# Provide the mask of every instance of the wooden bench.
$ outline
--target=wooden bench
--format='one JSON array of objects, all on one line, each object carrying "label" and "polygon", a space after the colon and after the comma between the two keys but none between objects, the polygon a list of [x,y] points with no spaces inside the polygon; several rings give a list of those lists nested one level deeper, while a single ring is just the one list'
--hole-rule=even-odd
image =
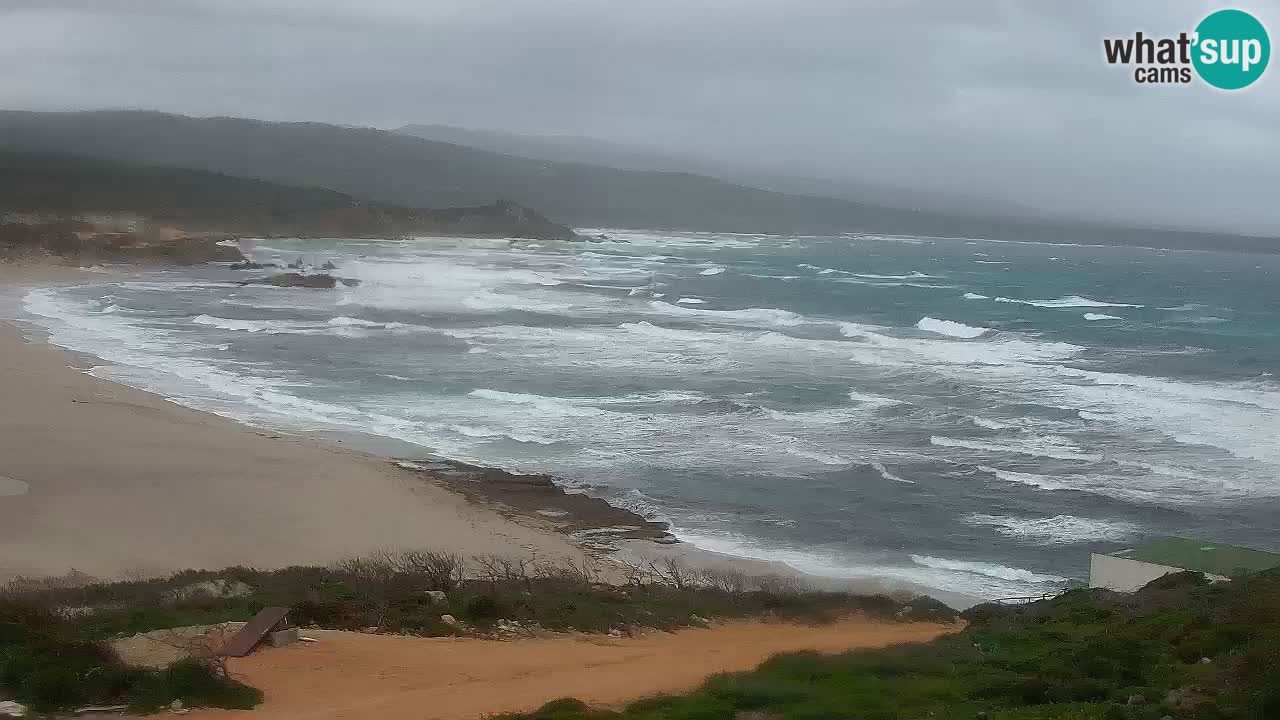
[{"label": "wooden bench", "polygon": [[253,619],[242,628],[215,653],[220,656],[231,657],[244,657],[251,653],[271,633],[289,628],[288,614],[291,608],[281,607],[268,607],[258,612]]}]

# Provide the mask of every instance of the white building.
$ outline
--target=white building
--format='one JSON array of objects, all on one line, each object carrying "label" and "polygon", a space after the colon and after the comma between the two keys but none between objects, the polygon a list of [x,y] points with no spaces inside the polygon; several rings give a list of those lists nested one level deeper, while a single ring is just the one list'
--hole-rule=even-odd
[{"label": "white building", "polygon": [[1225,580],[1243,573],[1260,571],[1280,566],[1280,554],[1240,547],[1174,537],[1149,542],[1140,546],[1107,554],[1090,554],[1090,586],[1124,592],[1133,592],[1150,582],[1167,574],[1191,570],[1202,573],[1212,580]]}]

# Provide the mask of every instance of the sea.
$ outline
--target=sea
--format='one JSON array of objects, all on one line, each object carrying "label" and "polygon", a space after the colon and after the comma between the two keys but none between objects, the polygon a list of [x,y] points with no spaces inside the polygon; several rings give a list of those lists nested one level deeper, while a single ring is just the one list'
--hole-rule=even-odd
[{"label": "sea", "polygon": [[18,312],[58,345],[96,357],[93,373],[258,426],[301,432],[350,432],[396,440],[423,455],[556,475],[570,491],[588,493],[670,524],[677,538],[709,551],[783,563],[813,575],[906,582],[987,599],[1047,594],[1086,578],[1089,552],[1116,550],[1155,536],[1179,535],[1277,550],[1280,538],[1280,256],[1077,245],[880,235],[796,236],[583,229],[592,242],[570,243],[447,238],[242,240],[242,251],[255,261],[337,267],[332,273],[361,283],[326,291],[237,284],[265,273],[216,266],[117,273],[87,272],[79,284],[25,291]]}]

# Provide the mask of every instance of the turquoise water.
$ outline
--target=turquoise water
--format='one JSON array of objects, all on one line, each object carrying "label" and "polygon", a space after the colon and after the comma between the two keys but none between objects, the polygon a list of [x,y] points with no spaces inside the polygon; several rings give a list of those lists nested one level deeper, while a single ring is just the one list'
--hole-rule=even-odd
[{"label": "turquoise water", "polygon": [[605,231],[611,241],[576,245],[430,239],[408,242],[270,240],[244,244],[255,260],[331,262],[363,284],[330,292],[233,285],[247,274],[217,267],[151,274],[121,282],[103,274],[78,287],[33,291],[24,308],[63,345],[101,356],[113,366],[101,372],[249,422],[297,429],[360,430],[411,442],[428,452],[491,465],[556,473],[572,487],[672,522],[679,537],[708,549],[783,562],[822,575],[899,579],[985,597],[1034,594],[1084,576],[1089,550],[1117,548],[1152,535],[1173,533],[1280,548],[1280,381],[1280,293],[1275,289],[1280,257],[879,236],[794,237]]}]

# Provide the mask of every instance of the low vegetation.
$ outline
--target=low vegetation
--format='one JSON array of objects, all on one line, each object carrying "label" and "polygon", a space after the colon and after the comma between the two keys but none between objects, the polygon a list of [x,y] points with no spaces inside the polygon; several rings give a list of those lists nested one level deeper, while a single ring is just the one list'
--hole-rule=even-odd
[{"label": "low vegetation", "polygon": [[137,711],[152,711],[169,705],[176,698],[191,706],[203,705],[249,709],[261,702],[261,692],[239,683],[221,671],[217,663],[198,659],[184,660],[162,670],[127,667],[91,629],[80,622],[17,598],[0,599],[0,687],[4,694],[38,711],[70,709],[88,705],[124,704]]},{"label": "low vegetation", "polygon": [[[545,630],[626,633],[638,627],[672,629],[717,619],[765,615],[815,622],[856,610],[892,620],[949,620],[953,614],[936,602],[804,591],[779,578],[753,578],[731,573],[693,574],[675,564],[631,568],[628,585],[601,585],[586,568],[551,567],[493,556],[464,559],[444,553],[410,552],[349,560],[329,568],[301,567],[269,572],[237,568],[216,572],[186,572],[162,579],[70,586],[15,584],[0,605],[0,690],[42,711],[118,701],[141,710],[160,708],[176,697],[188,706],[252,707],[259,693],[234,681],[215,662],[190,660],[160,671],[126,667],[108,650],[111,638],[150,630],[246,619],[263,606],[290,605],[299,625],[404,634],[508,636]],[[568,698],[505,720],[772,720],[794,719],[935,720],[1272,720],[1280,716],[1280,570],[1213,584],[1193,573],[1166,576],[1131,596],[1081,588],[1046,601],[1017,606],[981,605],[963,613],[968,628],[930,643],[828,656],[804,653],[775,657],[752,672],[717,675],[689,695],[645,699],[620,710],[596,709]]]},{"label": "low vegetation", "polygon": [[573,700],[556,701],[531,714],[505,716],[505,720],[782,720],[898,719],[973,720],[1159,720],[1163,718],[1206,720],[1273,720],[1280,717],[1280,572],[1270,572],[1212,585],[1194,572],[1164,577],[1131,596],[1081,588],[1049,600],[1023,606],[981,605],[964,613],[970,624],[963,632],[925,644],[831,656],[804,653],[776,657],[754,671],[716,676],[690,695],[642,700],[621,711],[595,710]]},{"label": "low vegetation", "polygon": [[0,608],[0,692],[39,710],[70,709],[87,704],[125,703],[139,710],[157,709],[178,698],[185,706],[251,707],[260,700],[257,691],[234,682],[215,661],[191,660],[162,671],[128,668],[109,650],[111,639],[159,629],[247,620],[265,606],[292,606],[291,620],[299,626],[431,636],[466,635],[511,636],[542,631],[629,632],[637,628],[674,629],[720,619],[762,616],[817,622],[856,612],[897,620],[949,620],[955,615],[942,604],[923,598],[906,603],[889,597],[806,591],[781,578],[753,578],[733,572],[692,573],[674,563],[631,568],[624,587],[599,583],[590,568],[547,565],[495,556],[465,558],[438,552],[403,552],[353,559],[328,568],[298,567],[275,571],[234,568],[216,572],[188,571],[166,578],[104,584],[21,582],[11,584]]}]

